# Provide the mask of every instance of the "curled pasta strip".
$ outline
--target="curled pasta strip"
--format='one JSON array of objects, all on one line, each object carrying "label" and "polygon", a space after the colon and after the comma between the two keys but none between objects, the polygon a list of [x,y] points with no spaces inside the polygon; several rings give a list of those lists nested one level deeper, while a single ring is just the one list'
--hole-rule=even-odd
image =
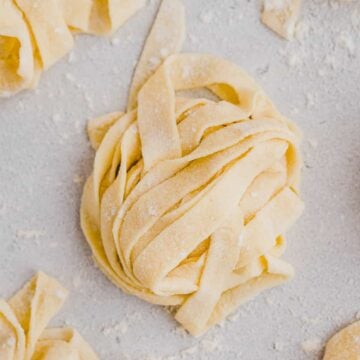
[{"label": "curled pasta strip", "polygon": [[37,84],[41,72],[46,70],[63,56],[68,53],[73,46],[73,37],[72,32],[81,32],[97,34],[105,34],[112,33],[140,8],[144,5],[145,0],[45,0],[0,0],[0,96],[6,97],[16,93],[21,90],[33,87]]},{"label": "curled pasta strip", "polygon": [[17,294],[7,301],[0,299],[0,359],[5,360],[71,360],[75,359],[84,360],[97,360],[98,358],[91,348],[75,330],[70,328],[61,328],[45,329],[52,317],[56,314],[63,304],[66,299],[68,292],[54,279],[40,272],[29,281]]},{"label": "curled pasta strip", "polygon": [[[81,209],[81,226],[99,266],[114,283],[125,291],[152,303],[177,306],[176,319],[193,335],[200,335],[246,301],[265,289],[281,284],[293,275],[293,267],[280,259],[286,245],[283,235],[299,216],[303,208],[297,189],[301,161],[298,149],[300,137],[294,125],[280,114],[264,93],[245,72],[233,63],[210,55],[192,54],[173,54],[163,60],[155,70],[149,66],[149,54],[160,53],[164,46],[171,44],[170,53],[175,53],[180,42],[159,39],[159,34],[168,34],[168,27],[161,22],[165,13],[169,24],[184,24],[179,15],[182,11],[181,3],[173,0],[165,0],[148,39],[135,76],[126,113],[113,113],[91,121],[88,129],[91,142],[96,151],[92,174],[85,185]],[[183,97],[178,95],[179,91],[206,88],[218,97],[217,101],[199,97]]]}]

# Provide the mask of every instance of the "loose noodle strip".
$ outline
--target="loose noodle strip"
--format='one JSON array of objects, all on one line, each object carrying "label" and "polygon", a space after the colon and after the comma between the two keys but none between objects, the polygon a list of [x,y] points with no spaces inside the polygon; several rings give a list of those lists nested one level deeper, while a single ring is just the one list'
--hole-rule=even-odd
[{"label": "loose noodle strip", "polygon": [[264,24],[278,35],[284,39],[291,40],[294,36],[301,5],[301,0],[263,0],[261,16],[261,19]]},{"label": "loose noodle strip", "polygon": [[4,300],[0,299],[0,358],[3,360],[71,360],[75,359],[84,360],[97,360],[98,358],[90,347],[75,330],[68,328],[63,328],[45,329],[52,317],[59,311],[67,297],[68,293],[56,280],[40,272],[35,276],[14,296],[7,302]]},{"label": "loose noodle strip", "polygon": [[22,90],[36,86],[41,73],[46,70],[71,50],[74,44],[72,32],[82,32],[100,35],[113,33],[117,29],[140,8],[145,4],[145,0],[48,0],[44,1],[38,0],[0,0],[0,96],[6,97],[14,94]]},{"label": "loose noodle strip", "polygon": [[[81,210],[81,225],[96,261],[107,276],[125,291],[152,303],[178,306],[176,318],[192,335],[199,335],[221,320],[243,303],[262,291],[282,283],[293,275],[292,267],[280,259],[285,247],[284,233],[291,227],[304,209],[297,192],[301,161],[298,148],[301,136],[294,125],[280,114],[264,93],[247,74],[234,64],[210,55],[192,54],[174,54],[159,62],[159,66],[154,70],[148,55],[161,57],[161,52],[170,43],[172,53],[183,36],[183,27],[173,31],[170,24],[185,24],[178,16],[183,14],[179,0],[164,0],[144,50],[131,89],[127,113],[119,113],[106,115],[89,123],[89,136],[96,152],[93,171],[84,188]],[[177,91],[209,88],[220,100],[178,97]],[[169,33],[177,37],[172,41],[160,35]]]}]

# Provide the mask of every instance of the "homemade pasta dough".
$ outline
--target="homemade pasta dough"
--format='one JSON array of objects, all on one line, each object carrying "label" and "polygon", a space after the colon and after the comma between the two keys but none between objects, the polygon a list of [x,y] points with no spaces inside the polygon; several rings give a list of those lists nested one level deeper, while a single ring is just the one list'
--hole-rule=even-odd
[{"label": "homemade pasta dough", "polygon": [[[164,0],[136,70],[126,113],[112,113],[91,121],[88,128],[90,140],[96,152],[93,171],[84,188],[81,210],[81,226],[96,260],[103,272],[118,286],[124,290],[154,304],[177,306],[176,319],[193,335],[200,335],[243,303],[263,290],[284,283],[293,273],[293,267],[280,259],[285,247],[284,233],[300,215],[304,206],[298,196],[298,182],[301,163],[298,150],[300,136],[294,125],[279,113],[265,94],[244,71],[232,63],[210,55],[190,54],[175,54],[180,48],[184,32],[184,10],[179,0]],[[201,97],[178,96],[177,91],[206,88],[218,97],[218,102]]]},{"label": "homemade pasta dough", "polygon": [[145,4],[145,0],[15,0],[0,0],[0,96],[7,97],[23,89],[34,87],[37,83],[41,72],[46,70],[68,52],[73,46],[73,39],[72,32],[81,32],[97,34],[105,34],[112,33],[140,8]]},{"label": "homemade pasta dough", "polygon": [[360,321],[346,327],[332,337],[327,344],[326,347],[324,358],[323,360],[360,360]]},{"label": "homemade pasta dough", "polygon": [[57,328],[45,329],[50,320],[58,311],[62,306],[67,297],[68,293],[56,280],[40,272],[29,281],[17,294],[7,301],[0,299],[0,360],[97,360],[98,358],[90,347],[76,331],[70,328]]}]

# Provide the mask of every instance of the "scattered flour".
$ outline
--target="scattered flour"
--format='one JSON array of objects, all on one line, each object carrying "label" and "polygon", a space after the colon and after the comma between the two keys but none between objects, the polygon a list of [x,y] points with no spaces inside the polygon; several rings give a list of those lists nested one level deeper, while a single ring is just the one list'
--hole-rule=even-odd
[{"label": "scattered flour", "polygon": [[202,12],[199,16],[200,21],[205,24],[208,24],[212,22],[214,17],[214,16],[213,12],[209,11],[205,11],[207,12]]},{"label": "scattered flour", "polygon": [[279,351],[277,352],[281,352],[285,349],[285,345],[284,343],[280,341],[275,341],[277,342],[274,342],[273,346],[274,350]]},{"label": "scattered flour", "polygon": [[158,216],[158,214],[157,209],[153,206],[149,205],[147,211],[148,209],[148,213],[149,215],[154,217]]},{"label": "scattered flour", "polygon": [[69,54],[68,59],[68,63],[72,64],[73,63],[77,62],[77,58],[74,52],[75,51],[71,51]]},{"label": "scattered flour", "polygon": [[169,50],[166,48],[161,48],[160,51],[160,56],[164,59],[169,56]]},{"label": "scattered flour", "polygon": [[336,45],[343,49],[344,49],[348,51],[349,55],[353,56],[355,54],[355,50],[356,50],[354,41],[353,37],[349,34],[345,32],[342,32],[341,34],[336,37],[335,42],[336,40]]},{"label": "scattered flour", "polygon": [[75,174],[73,178],[73,183],[78,184],[84,183],[83,182],[83,177],[77,174]]},{"label": "scattered flour", "polygon": [[217,337],[214,336],[210,338],[206,338],[201,341],[200,344],[202,350],[207,353],[211,353],[222,350],[222,345],[220,339]]},{"label": "scattered flour", "polygon": [[67,296],[67,295],[64,291],[57,289],[59,290],[56,290],[55,294],[54,294],[57,298],[61,300],[65,300]]},{"label": "scattered flour", "polygon": [[74,276],[73,281],[73,285],[75,288],[79,288],[80,284],[81,286],[82,281],[81,276],[78,274]]},{"label": "scattered flour", "polygon": [[308,140],[307,138],[307,141],[311,148],[316,149],[318,147],[318,143],[317,140],[309,138]]},{"label": "scattered flour", "polygon": [[76,82],[76,80],[73,74],[69,73],[66,73],[65,76],[66,79],[72,82]]},{"label": "scattered flour", "polygon": [[197,44],[199,41],[199,40],[195,35],[191,34],[189,34],[188,37],[191,43],[193,44]]},{"label": "scattered flour", "polygon": [[60,114],[56,113],[54,115],[53,113],[52,119],[55,124],[57,124],[62,121],[62,118]]},{"label": "scattered flour", "polygon": [[294,35],[296,39],[300,42],[302,42],[308,37],[310,29],[309,25],[304,21],[300,21],[296,24],[295,28]]},{"label": "scattered flour", "polygon": [[298,54],[294,53],[292,54],[290,54],[288,58],[288,65],[293,68],[301,66],[302,62],[302,61]]},{"label": "scattered flour", "polygon": [[264,10],[267,11],[278,10],[282,10],[289,6],[291,0],[265,0],[264,3]]},{"label": "scattered flour", "polygon": [[193,355],[194,355],[199,352],[199,347],[197,345],[193,345],[195,346],[192,346],[180,351],[180,356],[182,359],[186,359],[188,356]]},{"label": "scattered flour", "polygon": [[45,235],[45,232],[41,230],[17,230],[16,235],[18,238],[31,239],[37,239]]},{"label": "scattered flour", "polygon": [[322,347],[322,343],[320,339],[316,338],[312,339],[310,339],[305,341],[301,344],[303,351],[308,354],[314,353],[320,351]]},{"label": "scattered flour", "polygon": [[149,66],[153,69],[157,68],[160,65],[161,61],[158,57],[152,56],[154,57],[150,57],[148,61]]},{"label": "scattered flour", "polygon": [[120,42],[120,39],[115,37],[116,38],[112,38],[110,41],[110,42],[112,46],[116,46],[120,44],[121,40]]},{"label": "scattered flour", "polygon": [[313,107],[316,103],[316,99],[314,94],[309,92],[307,93],[306,94],[306,104],[307,108],[309,108]]},{"label": "scattered flour", "polygon": [[128,325],[126,321],[124,320],[122,321],[108,326],[104,326],[102,329],[102,332],[106,337],[111,336],[116,336],[120,334],[124,334],[127,333],[128,329]]},{"label": "scattered flour", "polygon": [[93,100],[92,99],[89,93],[85,92],[83,94],[88,107],[89,107],[89,109],[93,111],[95,109]]}]

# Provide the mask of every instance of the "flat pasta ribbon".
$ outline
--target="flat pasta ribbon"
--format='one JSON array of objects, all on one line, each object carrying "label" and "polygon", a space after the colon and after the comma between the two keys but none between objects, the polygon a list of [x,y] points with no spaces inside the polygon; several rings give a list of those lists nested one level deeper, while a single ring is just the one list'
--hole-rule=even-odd
[{"label": "flat pasta ribbon", "polygon": [[68,292],[54,279],[48,276],[43,273],[39,272],[17,294],[7,301],[0,299],[0,360],[97,360],[98,358],[92,349],[74,329],[68,328],[61,328],[45,329],[48,323],[61,307],[66,299]]},{"label": "flat pasta ribbon", "polygon": [[70,51],[74,44],[72,32],[80,32],[96,34],[108,34],[113,32],[140,8],[145,5],[145,0],[8,0],[0,0],[0,96],[6,97],[15,94],[21,90],[33,87],[37,84],[41,72],[47,69]]},{"label": "flat pasta ribbon", "polygon": [[[175,32],[167,28],[183,25],[183,9],[180,1],[164,0],[141,57],[130,94],[128,111],[109,114],[91,121],[88,128],[90,140],[96,152],[92,174],[87,181],[84,189],[81,208],[81,226],[96,260],[103,272],[120,288],[151,303],[177,306],[176,319],[193,335],[200,335],[213,325],[219,322],[240,305],[263,290],[281,284],[293,274],[293,268],[281,259],[285,244],[283,235],[299,216],[303,208],[297,189],[301,162],[298,149],[300,136],[295,126],[278,112],[264,93],[245,72],[233,63],[210,55],[192,54],[175,54],[183,36],[180,28]],[[178,91],[206,88],[218,97],[216,101],[201,97],[183,97]],[[160,64],[155,70],[152,66],[154,54],[158,54]],[[162,50],[166,46],[170,56],[161,59]],[[178,37],[169,42],[168,34],[172,31]]]}]

